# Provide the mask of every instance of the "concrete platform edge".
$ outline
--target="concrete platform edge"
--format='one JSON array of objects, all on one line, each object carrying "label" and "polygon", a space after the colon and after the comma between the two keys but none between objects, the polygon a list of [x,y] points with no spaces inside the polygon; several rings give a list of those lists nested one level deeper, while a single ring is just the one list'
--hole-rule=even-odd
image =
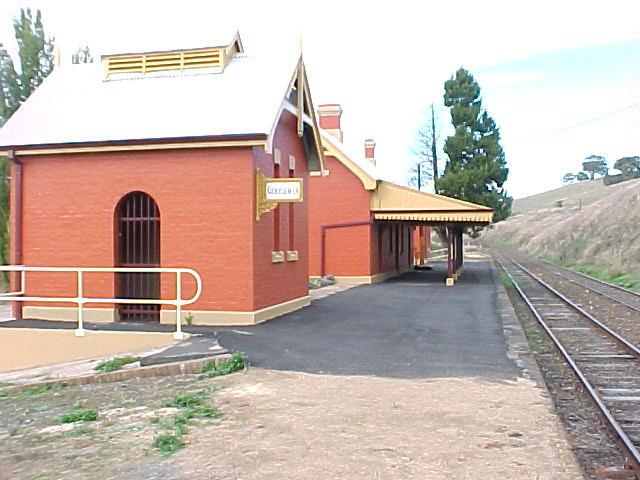
[{"label": "concrete platform edge", "polygon": [[493,278],[496,285],[497,299],[497,306],[503,331],[507,344],[507,357],[514,361],[522,373],[524,377],[533,380],[544,392],[546,397],[550,397],[544,378],[530,349],[524,332],[508,294],[503,284],[499,275],[499,270],[492,257],[489,262],[491,266]]},{"label": "concrete platform edge", "polygon": [[18,394],[31,388],[52,385],[76,386],[94,383],[110,383],[129,380],[136,378],[141,378],[159,376],[170,376],[200,373],[204,365],[210,363],[217,365],[230,358],[231,354],[220,354],[198,359],[153,365],[136,368],[120,370],[106,373],[98,373],[74,377],[30,383],[7,387],[2,390],[5,395]]}]

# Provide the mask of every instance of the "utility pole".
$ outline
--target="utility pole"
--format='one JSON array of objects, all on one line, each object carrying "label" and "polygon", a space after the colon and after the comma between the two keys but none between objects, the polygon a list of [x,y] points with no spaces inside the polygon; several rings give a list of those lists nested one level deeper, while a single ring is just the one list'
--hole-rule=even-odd
[{"label": "utility pole", "polygon": [[[437,152],[436,139],[435,115],[434,110],[434,106],[432,102],[431,107],[431,130],[432,140],[431,144],[432,156],[433,180],[435,185],[435,183],[438,178]],[[434,190],[435,192],[435,186]]]},{"label": "utility pole", "polygon": [[421,191],[421,164],[419,161],[417,164],[417,181],[418,191]]}]

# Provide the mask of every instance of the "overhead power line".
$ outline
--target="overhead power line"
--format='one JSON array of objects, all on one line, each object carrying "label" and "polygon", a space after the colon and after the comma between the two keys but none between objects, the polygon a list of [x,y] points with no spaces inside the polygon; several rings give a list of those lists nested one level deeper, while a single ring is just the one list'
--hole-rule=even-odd
[{"label": "overhead power line", "polygon": [[[554,130],[515,141],[510,143],[512,145],[529,142],[535,140],[541,139],[571,130],[592,124],[607,118],[618,114],[628,110],[640,107],[640,102],[635,102],[637,103],[630,104],[612,111],[604,113],[586,120],[564,127],[559,128]],[[640,126],[640,119],[637,124]]]}]

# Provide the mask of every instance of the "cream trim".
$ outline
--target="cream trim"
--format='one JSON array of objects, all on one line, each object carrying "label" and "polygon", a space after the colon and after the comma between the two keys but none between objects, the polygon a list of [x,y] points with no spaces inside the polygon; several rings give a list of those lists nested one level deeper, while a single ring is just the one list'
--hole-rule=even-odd
[{"label": "cream trim", "polygon": [[194,142],[153,144],[131,145],[113,145],[90,147],[68,147],[26,150],[17,150],[15,154],[21,156],[44,155],[59,154],[82,153],[112,152],[123,151],[137,151],[160,150],[211,148],[237,147],[258,146],[266,146],[266,140],[239,140],[235,141],[226,141]]},{"label": "cream trim", "polygon": [[321,172],[319,171],[315,171],[309,172],[309,175],[315,177],[329,176],[330,174],[329,170],[325,170]]},{"label": "cream trim", "polygon": [[412,221],[437,222],[454,222],[477,223],[488,223],[492,222],[493,212],[457,212],[439,213],[435,212],[431,213],[385,213],[373,212],[374,220]]},{"label": "cream trim", "polygon": [[[69,321],[76,322],[78,309],[75,307],[56,307],[34,306],[24,306],[22,312],[23,319],[36,319],[58,321]],[[117,309],[113,308],[91,308],[83,307],[83,317],[85,322],[106,323],[115,322],[119,320]]]},{"label": "cream trim", "polygon": [[281,163],[281,151],[277,148],[275,148],[273,154],[274,164],[280,165]]},{"label": "cream trim", "polygon": [[335,143],[336,140],[325,130],[321,130],[321,137],[327,140],[322,142],[322,144],[325,150],[325,155],[329,155],[334,157],[355,175],[359,178],[366,190],[375,190],[377,186],[377,181],[367,173],[348,157]]},{"label": "cream trim", "polygon": [[[398,276],[411,270],[411,267],[407,267],[397,271],[395,270],[390,271],[367,276],[334,276],[335,282],[341,284],[374,284],[383,282],[391,278]],[[311,279],[319,279],[319,276],[310,276]]]},{"label": "cream trim", "polygon": [[285,261],[285,255],[283,251],[272,251],[271,254],[271,262],[274,263],[281,263]]},{"label": "cream trim", "polygon": [[[246,326],[258,324],[271,319],[310,305],[310,297],[309,295],[251,312],[218,311],[196,310],[182,310],[183,322],[185,317],[190,314],[193,318],[192,325],[227,326]],[[160,322],[163,324],[175,324],[175,310],[162,310],[160,313]]]}]

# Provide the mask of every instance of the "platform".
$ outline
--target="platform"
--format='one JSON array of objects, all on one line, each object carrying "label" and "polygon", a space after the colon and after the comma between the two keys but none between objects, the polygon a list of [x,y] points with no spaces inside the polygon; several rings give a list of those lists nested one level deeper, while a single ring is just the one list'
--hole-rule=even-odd
[{"label": "platform", "polygon": [[435,263],[431,271],[412,271],[380,284],[360,286],[313,302],[311,306],[251,328],[217,328],[220,344],[227,349],[248,352],[251,363],[265,368],[315,373],[360,374],[404,378],[473,376],[494,379],[515,379],[518,375],[517,366],[506,356],[507,348],[496,303],[496,287],[489,261],[465,263],[465,271],[454,289],[448,288],[441,282],[447,264]]}]

